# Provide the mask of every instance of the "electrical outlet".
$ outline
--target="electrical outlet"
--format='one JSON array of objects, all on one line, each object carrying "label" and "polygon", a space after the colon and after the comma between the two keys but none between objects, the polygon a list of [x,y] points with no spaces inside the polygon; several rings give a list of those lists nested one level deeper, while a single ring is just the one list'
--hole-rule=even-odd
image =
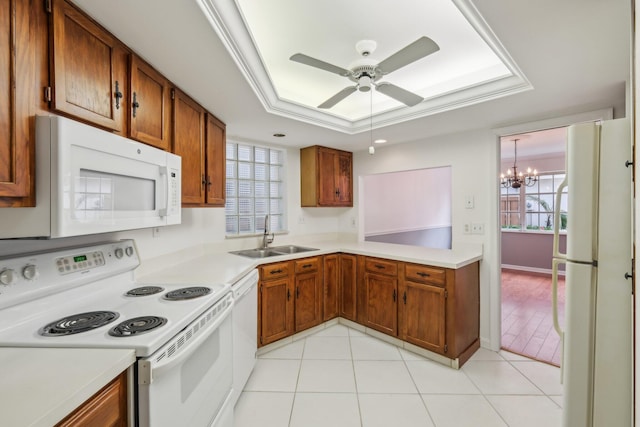
[{"label": "electrical outlet", "polygon": [[466,196],[465,199],[465,208],[468,209],[473,209],[474,207],[474,197],[472,196]]},{"label": "electrical outlet", "polygon": [[465,223],[464,226],[464,234],[471,234],[471,224],[469,223]]},{"label": "electrical outlet", "polygon": [[484,234],[484,224],[482,223],[472,223],[471,228],[472,234]]},{"label": "electrical outlet", "polygon": [[351,217],[351,226],[354,227],[356,226],[356,221],[355,217]]},{"label": "electrical outlet", "polygon": [[161,228],[159,227],[153,227],[152,230],[152,237],[155,238],[159,237],[159,236],[161,233]]},{"label": "electrical outlet", "polygon": [[302,215],[300,215],[298,219],[298,223],[301,224],[305,224],[305,217]]}]

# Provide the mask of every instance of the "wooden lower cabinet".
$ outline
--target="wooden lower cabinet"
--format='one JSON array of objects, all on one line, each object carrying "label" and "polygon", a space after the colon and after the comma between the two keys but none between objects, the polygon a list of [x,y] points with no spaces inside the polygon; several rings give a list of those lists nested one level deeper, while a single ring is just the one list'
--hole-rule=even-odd
[{"label": "wooden lower cabinet", "polygon": [[402,292],[402,300],[399,314],[402,318],[402,327],[400,338],[408,342],[438,353],[446,353],[446,289],[437,286],[407,281]]},{"label": "wooden lower cabinet", "polygon": [[339,315],[340,308],[339,304],[340,300],[339,296],[340,286],[340,254],[332,254],[324,256],[323,265],[323,295],[322,299],[323,309],[323,321],[331,320]]},{"label": "wooden lower cabinet", "polygon": [[124,427],[128,425],[127,420],[127,375],[125,371],[101,390],[89,399],[73,412],[55,426],[58,427],[69,427],[92,426],[115,427]]},{"label": "wooden lower cabinet", "polygon": [[339,316],[349,320],[356,321],[357,315],[357,256],[343,253],[339,255],[339,289],[340,295],[339,308]]},{"label": "wooden lower cabinet", "polygon": [[382,332],[395,336],[397,332],[398,319],[397,312],[398,288],[397,267],[397,263],[373,258],[367,258],[365,262],[364,284],[365,292],[365,325]]},{"label": "wooden lower cabinet", "polygon": [[293,307],[294,303],[291,279],[293,272],[290,267],[290,262],[282,262],[265,265],[260,268],[259,299],[259,320],[258,337],[260,346],[268,344],[293,334],[294,328]]},{"label": "wooden lower cabinet", "polygon": [[322,323],[322,289],[323,285],[322,274],[322,257],[314,257],[296,260],[267,264],[260,267],[260,275],[258,308],[259,312],[258,339],[259,346],[265,345]]}]

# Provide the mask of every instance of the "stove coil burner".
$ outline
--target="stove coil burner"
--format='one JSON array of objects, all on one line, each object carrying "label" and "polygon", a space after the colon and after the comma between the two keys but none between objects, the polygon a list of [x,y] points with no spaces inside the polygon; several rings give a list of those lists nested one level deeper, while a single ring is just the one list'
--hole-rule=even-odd
[{"label": "stove coil burner", "polygon": [[142,296],[152,295],[164,291],[164,288],[157,286],[144,286],[142,287],[135,288],[126,292],[125,296],[129,296],[133,297]]},{"label": "stove coil burner", "polygon": [[108,311],[95,311],[71,315],[58,320],[47,325],[40,329],[39,333],[43,336],[65,336],[85,332],[109,324],[119,317],[119,313]]},{"label": "stove coil burner", "polygon": [[109,330],[109,335],[116,337],[124,337],[144,334],[162,326],[167,323],[167,319],[162,317],[154,316],[143,316],[141,317],[132,318],[124,321]]},{"label": "stove coil burner", "polygon": [[200,297],[211,293],[211,289],[207,287],[188,287],[186,288],[182,288],[177,290],[171,291],[164,295],[164,299],[173,301],[180,300],[185,300]]}]

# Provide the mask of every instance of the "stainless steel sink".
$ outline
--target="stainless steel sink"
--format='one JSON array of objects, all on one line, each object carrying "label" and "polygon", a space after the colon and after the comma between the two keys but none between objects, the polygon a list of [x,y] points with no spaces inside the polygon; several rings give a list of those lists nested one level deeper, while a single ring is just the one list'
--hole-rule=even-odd
[{"label": "stainless steel sink", "polygon": [[292,245],[285,245],[287,246],[282,246],[272,247],[271,249],[274,251],[286,254],[293,254],[303,252],[313,251],[319,249],[298,246]]},{"label": "stainless steel sink", "polygon": [[230,253],[251,258],[263,258],[275,256],[280,256],[289,254],[293,254],[317,250],[318,249],[291,245],[282,246],[274,247],[263,249],[258,248],[235,251],[230,252]]}]

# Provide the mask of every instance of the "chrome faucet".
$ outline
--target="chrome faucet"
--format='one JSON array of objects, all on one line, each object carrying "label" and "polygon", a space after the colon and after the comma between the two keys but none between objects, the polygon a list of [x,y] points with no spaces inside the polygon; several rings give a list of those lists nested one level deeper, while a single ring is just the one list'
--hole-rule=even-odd
[{"label": "chrome faucet", "polygon": [[269,235],[269,214],[265,215],[265,224],[263,236],[261,249],[265,249],[269,247],[267,246],[274,241],[274,235],[272,232],[270,238]]}]

